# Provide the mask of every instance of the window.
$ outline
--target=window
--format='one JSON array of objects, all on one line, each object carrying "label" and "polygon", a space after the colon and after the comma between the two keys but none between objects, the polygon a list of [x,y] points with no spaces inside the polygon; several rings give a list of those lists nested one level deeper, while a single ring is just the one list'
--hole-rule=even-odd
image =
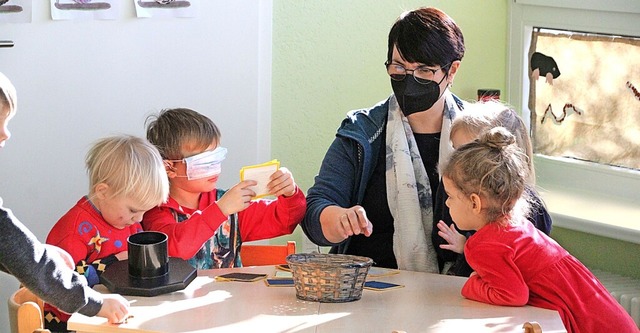
[{"label": "window", "polygon": [[604,164],[635,169],[640,169],[640,68],[640,38],[561,30],[554,30],[534,27],[529,48],[529,71],[530,85],[528,105],[531,116],[531,131],[535,152],[549,156],[574,158]]},{"label": "window", "polygon": [[[534,160],[539,188],[554,220],[554,225],[640,244],[640,167],[637,157],[640,144],[640,109],[637,94],[640,84],[640,57],[636,54],[626,59],[624,52],[637,52],[640,32],[640,0],[611,0],[606,2],[590,0],[512,0],[509,6],[509,73],[506,100],[520,110],[531,129],[536,152]],[[535,51],[555,59],[560,75],[553,80],[553,87],[546,82],[546,75],[534,81],[530,76],[530,59]],[[599,48],[608,49],[617,43],[634,46],[614,54],[594,55],[594,45],[608,39],[617,41]],[[608,95],[614,86],[618,93],[628,99],[624,109],[615,98],[593,98],[604,91]],[[600,131],[600,140],[589,138],[591,131]],[[598,110],[614,108],[617,112],[602,113]],[[629,152],[630,159],[620,158],[622,152]],[[617,111],[623,109],[626,113],[621,116]],[[612,81],[622,81],[622,87]],[[611,131],[618,131],[619,136],[614,136]],[[603,128],[602,123],[614,128]],[[594,150],[605,153],[594,155]],[[563,111],[568,112],[563,120]],[[591,119],[597,115],[602,118]],[[591,71],[595,74],[584,74]]]}]

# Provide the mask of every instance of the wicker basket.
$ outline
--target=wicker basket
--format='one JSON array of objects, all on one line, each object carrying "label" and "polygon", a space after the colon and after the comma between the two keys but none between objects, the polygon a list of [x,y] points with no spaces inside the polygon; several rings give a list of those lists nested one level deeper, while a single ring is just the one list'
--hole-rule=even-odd
[{"label": "wicker basket", "polygon": [[358,256],[334,254],[301,253],[288,255],[285,259],[292,271],[297,298],[310,301],[327,302],[348,302],[357,300],[361,298],[364,283],[368,272],[373,262],[371,258]]}]

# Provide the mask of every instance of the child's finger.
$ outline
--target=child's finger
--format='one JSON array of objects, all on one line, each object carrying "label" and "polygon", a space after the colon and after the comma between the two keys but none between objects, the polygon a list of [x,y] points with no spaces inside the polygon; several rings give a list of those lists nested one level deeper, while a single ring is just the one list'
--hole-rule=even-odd
[{"label": "child's finger", "polygon": [[284,175],[282,171],[280,170],[276,170],[275,172],[271,174],[270,178],[271,180],[275,180],[283,176]]},{"label": "child's finger", "polygon": [[258,184],[257,181],[253,180],[246,180],[239,182],[237,186],[238,186],[243,189],[245,189],[248,187],[255,186]]},{"label": "child's finger", "polygon": [[242,196],[244,200],[244,202],[249,202],[251,199],[252,198],[256,196],[256,192],[249,188],[243,188],[242,191]]},{"label": "child's finger", "polygon": [[289,175],[281,174],[280,176],[276,177],[272,177],[269,183],[268,182],[268,187],[272,187],[274,188],[279,185],[287,182],[293,178]]}]

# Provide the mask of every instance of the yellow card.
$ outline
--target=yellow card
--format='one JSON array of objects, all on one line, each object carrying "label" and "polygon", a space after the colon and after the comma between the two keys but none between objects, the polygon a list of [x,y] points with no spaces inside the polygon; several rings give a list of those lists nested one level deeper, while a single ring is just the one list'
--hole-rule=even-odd
[{"label": "yellow card", "polygon": [[260,164],[248,166],[243,167],[240,171],[240,181],[249,180],[254,180],[259,183],[255,186],[250,187],[256,194],[254,199],[270,195],[267,185],[270,181],[270,177],[273,173],[279,169],[280,165],[279,161],[275,158],[274,160]]}]

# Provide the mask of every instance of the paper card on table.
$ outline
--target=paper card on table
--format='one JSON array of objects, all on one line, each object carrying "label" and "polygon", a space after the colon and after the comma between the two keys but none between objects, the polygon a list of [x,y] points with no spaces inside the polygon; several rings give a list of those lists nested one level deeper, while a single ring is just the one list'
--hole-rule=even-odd
[{"label": "paper card on table", "polygon": [[218,275],[215,279],[220,282],[228,281],[251,282],[266,278],[268,274],[245,273],[227,273],[229,274]]},{"label": "paper card on table", "polygon": [[279,270],[291,272],[291,269],[288,264],[281,264],[276,266],[276,268]]},{"label": "paper card on table", "polygon": [[390,269],[378,267],[371,267],[369,271],[367,276],[370,277],[380,277],[392,275],[400,273],[399,272],[399,270],[394,269]]},{"label": "paper card on table", "polygon": [[247,166],[243,167],[240,171],[240,181],[249,180],[254,180],[258,182],[257,186],[250,187],[256,194],[254,199],[270,195],[267,185],[270,181],[270,177],[273,173],[279,169],[280,164],[278,160],[274,159],[274,160],[260,164],[256,165]]},{"label": "paper card on table", "polygon": [[273,276],[276,278],[292,278],[293,276],[292,272],[290,271],[276,270]]},{"label": "paper card on table", "polygon": [[292,287],[294,286],[294,282],[292,278],[285,278],[271,279],[267,278],[266,280],[265,278],[265,283],[267,286],[274,287]]},{"label": "paper card on table", "polygon": [[366,281],[363,287],[366,289],[380,291],[395,289],[404,287],[404,285],[402,285],[391,283],[379,281]]}]

